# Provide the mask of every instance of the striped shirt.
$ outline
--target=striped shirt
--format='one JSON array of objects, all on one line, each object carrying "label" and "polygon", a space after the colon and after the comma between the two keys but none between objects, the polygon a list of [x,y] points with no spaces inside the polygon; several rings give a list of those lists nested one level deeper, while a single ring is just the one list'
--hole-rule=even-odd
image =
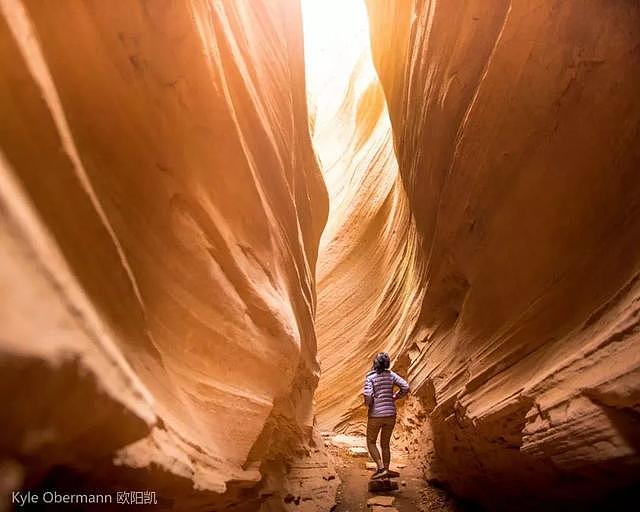
[{"label": "striped shirt", "polygon": [[[392,371],[387,370],[380,373],[373,371],[369,372],[365,378],[364,391],[364,397],[365,403],[369,408],[369,417],[391,417],[396,416],[396,411],[395,400],[405,396],[409,391],[409,386],[407,382]],[[394,394],[393,389],[394,385],[398,386],[400,390]]]}]

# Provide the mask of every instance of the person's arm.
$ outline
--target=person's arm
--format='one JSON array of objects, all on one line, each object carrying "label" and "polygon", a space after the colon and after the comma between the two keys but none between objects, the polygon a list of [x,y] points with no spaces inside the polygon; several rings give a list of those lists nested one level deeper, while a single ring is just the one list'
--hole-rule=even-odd
[{"label": "person's arm", "polygon": [[403,379],[394,372],[392,372],[393,382],[396,385],[400,388],[398,392],[394,393],[393,398],[395,401],[405,396],[409,393],[410,389],[409,384]]},{"label": "person's arm", "polygon": [[373,386],[371,380],[367,377],[365,377],[364,390],[363,394],[364,396],[364,402],[366,406],[370,406],[373,400]]}]

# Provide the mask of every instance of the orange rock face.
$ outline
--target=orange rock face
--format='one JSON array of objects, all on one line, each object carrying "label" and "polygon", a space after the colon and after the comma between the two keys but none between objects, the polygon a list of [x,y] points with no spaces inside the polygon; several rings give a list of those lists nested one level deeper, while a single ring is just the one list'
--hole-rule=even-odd
[{"label": "orange rock face", "polygon": [[[312,396],[318,377],[314,325],[316,251],[327,211],[326,193],[311,145],[307,125],[300,8],[295,1],[251,2],[251,8],[232,2],[130,2],[117,6],[105,1],[54,2],[2,0],[0,21],[1,89],[0,103],[2,282],[1,334],[2,458],[10,463],[15,481],[27,483],[56,464],[83,471],[92,466],[116,480],[112,458],[133,479],[158,490],[199,489],[208,505],[230,501],[238,487],[255,488],[266,468],[282,463],[311,442]],[[259,507],[259,501],[247,501],[250,511]]]},{"label": "orange rock face", "polygon": [[425,259],[425,293],[409,370],[410,382],[432,410],[434,472],[461,493],[488,502],[518,496],[587,498],[637,481],[640,396],[640,173],[640,52],[640,10],[634,2],[446,2],[369,0],[373,53],[388,102],[400,172],[423,243]]}]

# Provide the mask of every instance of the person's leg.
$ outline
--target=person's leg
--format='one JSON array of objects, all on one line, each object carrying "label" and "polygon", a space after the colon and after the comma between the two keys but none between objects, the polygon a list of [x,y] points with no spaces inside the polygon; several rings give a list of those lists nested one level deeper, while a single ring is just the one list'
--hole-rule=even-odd
[{"label": "person's leg", "polygon": [[382,459],[384,468],[387,470],[389,469],[390,461],[390,440],[395,424],[395,417],[391,418],[384,418],[381,427],[381,439]]},{"label": "person's leg", "polygon": [[379,470],[383,467],[381,459],[380,453],[377,447],[377,440],[379,432],[382,426],[381,422],[379,418],[375,418],[369,417],[367,424],[367,433],[366,435],[368,451],[375,462]]}]

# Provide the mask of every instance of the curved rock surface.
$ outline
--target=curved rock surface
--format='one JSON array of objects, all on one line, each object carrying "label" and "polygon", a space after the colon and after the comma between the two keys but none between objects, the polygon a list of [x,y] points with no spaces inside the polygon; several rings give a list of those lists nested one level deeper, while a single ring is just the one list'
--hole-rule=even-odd
[{"label": "curved rock surface", "polygon": [[633,2],[489,1],[449,2],[368,0],[374,59],[387,97],[400,172],[422,240],[426,264],[424,302],[410,356],[409,379],[431,413],[434,475],[451,483],[456,491],[494,505],[525,495],[546,499],[566,497],[586,499],[636,482],[639,473],[640,347],[640,107],[636,96],[640,88],[640,6]]},{"label": "curved rock surface", "polygon": [[[313,319],[315,308],[315,266],[319,237],[326,219],[327,196],[308,135],[300,7],[294,0],[243,3],[202,1],[60,2],[2,0],[0,26],[1,95],[0,99],[2,284],[0,381],[3,473],[15,485],[37,485],[54,465],[73,469],[98,482],[133,482],[177,499],[182,508],[221,506],[242,497],[247,511],[260,507],[259,491],[275,492],[290,460],[329,471],[312,443],[312,396],[318,377]],[[329,489],[318,485],[312,502]]]}]

